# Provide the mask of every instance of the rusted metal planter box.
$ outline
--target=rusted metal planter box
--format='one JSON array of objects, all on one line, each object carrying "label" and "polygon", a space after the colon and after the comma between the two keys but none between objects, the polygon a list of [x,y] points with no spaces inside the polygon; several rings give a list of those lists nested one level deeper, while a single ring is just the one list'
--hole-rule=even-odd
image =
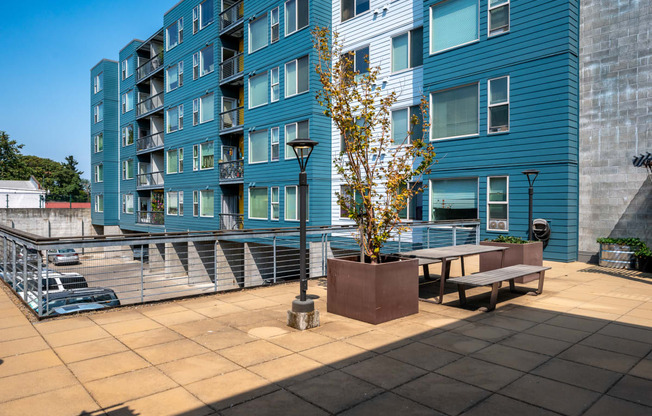
[{"label": "rusted metal planter box", "polygon": [[634,269],[634,254],[635,250],[629,246],[625,245],[600,243],[599,266],[610,268],[629,269]]},{"label": "rusted metal planter box", "polygon": [[418,259],[403,259],[377,264],[359,263],[358,257],[328,258],[327,286],[327,311],[350,318],[373,324],[377,324],[410,315],[418,313]]},{"label": "rusted metal planter box", "polygon": [[[542,266],[543,258],[543,246],[542,242],[534,242],[523,244],[504,243],[488,241],[481,241],[480,245],[508,247],[505,254],[503,267],[511,266],[521,264],[538,266]],[[497,252],[480,254],[480,272],[488,271],[497,269],[501,267],[501,253]],[[516,283],[526,283],[538,279],[538,274],[534,274],[515,279]]]}]

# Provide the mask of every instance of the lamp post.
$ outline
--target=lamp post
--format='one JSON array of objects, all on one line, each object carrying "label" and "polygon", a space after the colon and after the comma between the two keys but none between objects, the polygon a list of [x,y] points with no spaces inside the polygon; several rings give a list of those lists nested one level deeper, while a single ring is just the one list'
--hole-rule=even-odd
[{"label": "lamp post", "polygon": [[292,310],[288,312],[288,325],[294,328],[302,330],[319,326],[319,313],[315,309],[313,300],[307,298],[306,243],[306,225],[307,219],[306,200],[308,184],[307,179],[306,168],[308,161],[313,149],[318,143],[309,139],[302,139],[298,138],[287,143],[287,145],[292,147],[298,161],[300,169],[299,180],[299,208],[300,230],[299,234],[300,276],[300,297],[292,302]]},{"label": "lamp post", "polygon": [[526,170],[521,172],[527,176],[529,187],[529,201],[528,224],[528,240],[531,241],[533,240],[533,230],[532,226],[533,218],[533,186],[536,179],[540,171],[531,169],[532,170]]}]

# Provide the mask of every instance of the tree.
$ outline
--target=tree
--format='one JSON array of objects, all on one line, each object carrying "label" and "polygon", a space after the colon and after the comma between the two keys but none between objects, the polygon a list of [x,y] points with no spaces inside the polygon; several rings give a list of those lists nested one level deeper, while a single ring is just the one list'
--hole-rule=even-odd
[{"label": "tree", "polygon": [[21,144],[17,144],[16,140],[11,140],[9,135],[4,131],[0,131],[0,179],[5,180],[22,180],[29,179],[29,175],[22,159],[21,149],[25,145]]},{"label": "tree", "polygon": [[[319,59],[316,68],[322,87],[317,96],[317,100],[324,109],[324,114],[330,117],[338,130],[343,141],[343,150],[333,163],[345,186],[343,193],[336,193],[338,204],[356,224],[358,231],[357,241],[365,255],[373,263],[378,263],[381,248],[393,234],[404,231],[399,214],[407,205],[410,198],[424,189],[420,186],[410,184],[428,173],[435,160],[435,153],[432,145],[425,142],[428,131],[428,104],[426,99],[421,100],[421,123],[415,115],[410,121],[410,128],[398,143],[393,143],[391,135],[391,108],[398,98],[396,91],[385,93],[381,85],[376,85],[381,68],[371,67],[366,74],[354,71],[353,58],[350,53],[343,53],[343,48],[336,32],[332,36],[328,28],[316,27],[312,32]],[[413,128],[421,124],[423,134],[421,138],[412,136]]]}]

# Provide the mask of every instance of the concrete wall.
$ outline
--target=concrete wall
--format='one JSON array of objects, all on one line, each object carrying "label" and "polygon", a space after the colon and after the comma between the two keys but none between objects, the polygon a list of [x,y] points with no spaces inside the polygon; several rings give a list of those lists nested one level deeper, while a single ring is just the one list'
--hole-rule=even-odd
[{"label": "concrete wall", "polygon": [[60,237],[71,236],[94,235],[99,232],[91,225],[91,209],[9,209],[0,209],[0,223],[6,226],[15,228],[24,231],[46,237]]},{"label": "concrete wall", "polygon": [[632,164],[632,157],[652,149],[652,0],[623,0],[619,1],[583,0],[581,4],[580,53],[580,196],[579,244],[580,259],[586,259],[600,250],[595,238],[604,237],[638,237],[652,244],[652,183],[644,168],[635,168]]}]

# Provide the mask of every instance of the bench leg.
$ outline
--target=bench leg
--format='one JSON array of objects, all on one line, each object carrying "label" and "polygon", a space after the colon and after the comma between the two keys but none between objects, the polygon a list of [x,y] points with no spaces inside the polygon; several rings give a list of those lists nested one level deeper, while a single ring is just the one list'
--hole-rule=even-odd
[{"label": "bench leg", "polygon": [[448,277],[448,273],[447,273],[449,268],[447,267],[448,259],[444,258],[440,260],[442,265],[440,281],[439,298],[435,299],[435,303],[440,304],[443,302],[444,293],[445,289],[445,281]]},{"label": "bench leg", "polygon": [[462,276],[465,276],[465,271],[464,256],[462,256],[460,257],[461,265],[461,272]]},{"label": "bench leg", "polygon": [[543,291],[544,280],[545,274],[545,270],[540,272],[539,273],[539,277],[538,288],[536,291],[532,291],[528,292],[528,295],[535,296],[540,295]]},{"label": "bench leg", "polygon": [[480,311],[487,312],[492,311],[496,308],[495,307],[497,301],[497,297],[499,289],[499,282],[492,284],[492,289],[489,307],[484,307],[479,309]]},{"label": "bench leg", "polygon": [[515,287],[515,283],[514,279],[511,279],[509,280],[510,292],[514,293],[516,292]]},{"label": "bench leg", "polygon": [[460,305],[465,305],[467,302],[465,292],[465,285],[459,284],[457,286],[459,295]]},{"label": "bench leg", "polygon": [[428,265],[426,263],[424,266],[423,264],[424,278],[426,280],[430,280],[429,269]]}]

